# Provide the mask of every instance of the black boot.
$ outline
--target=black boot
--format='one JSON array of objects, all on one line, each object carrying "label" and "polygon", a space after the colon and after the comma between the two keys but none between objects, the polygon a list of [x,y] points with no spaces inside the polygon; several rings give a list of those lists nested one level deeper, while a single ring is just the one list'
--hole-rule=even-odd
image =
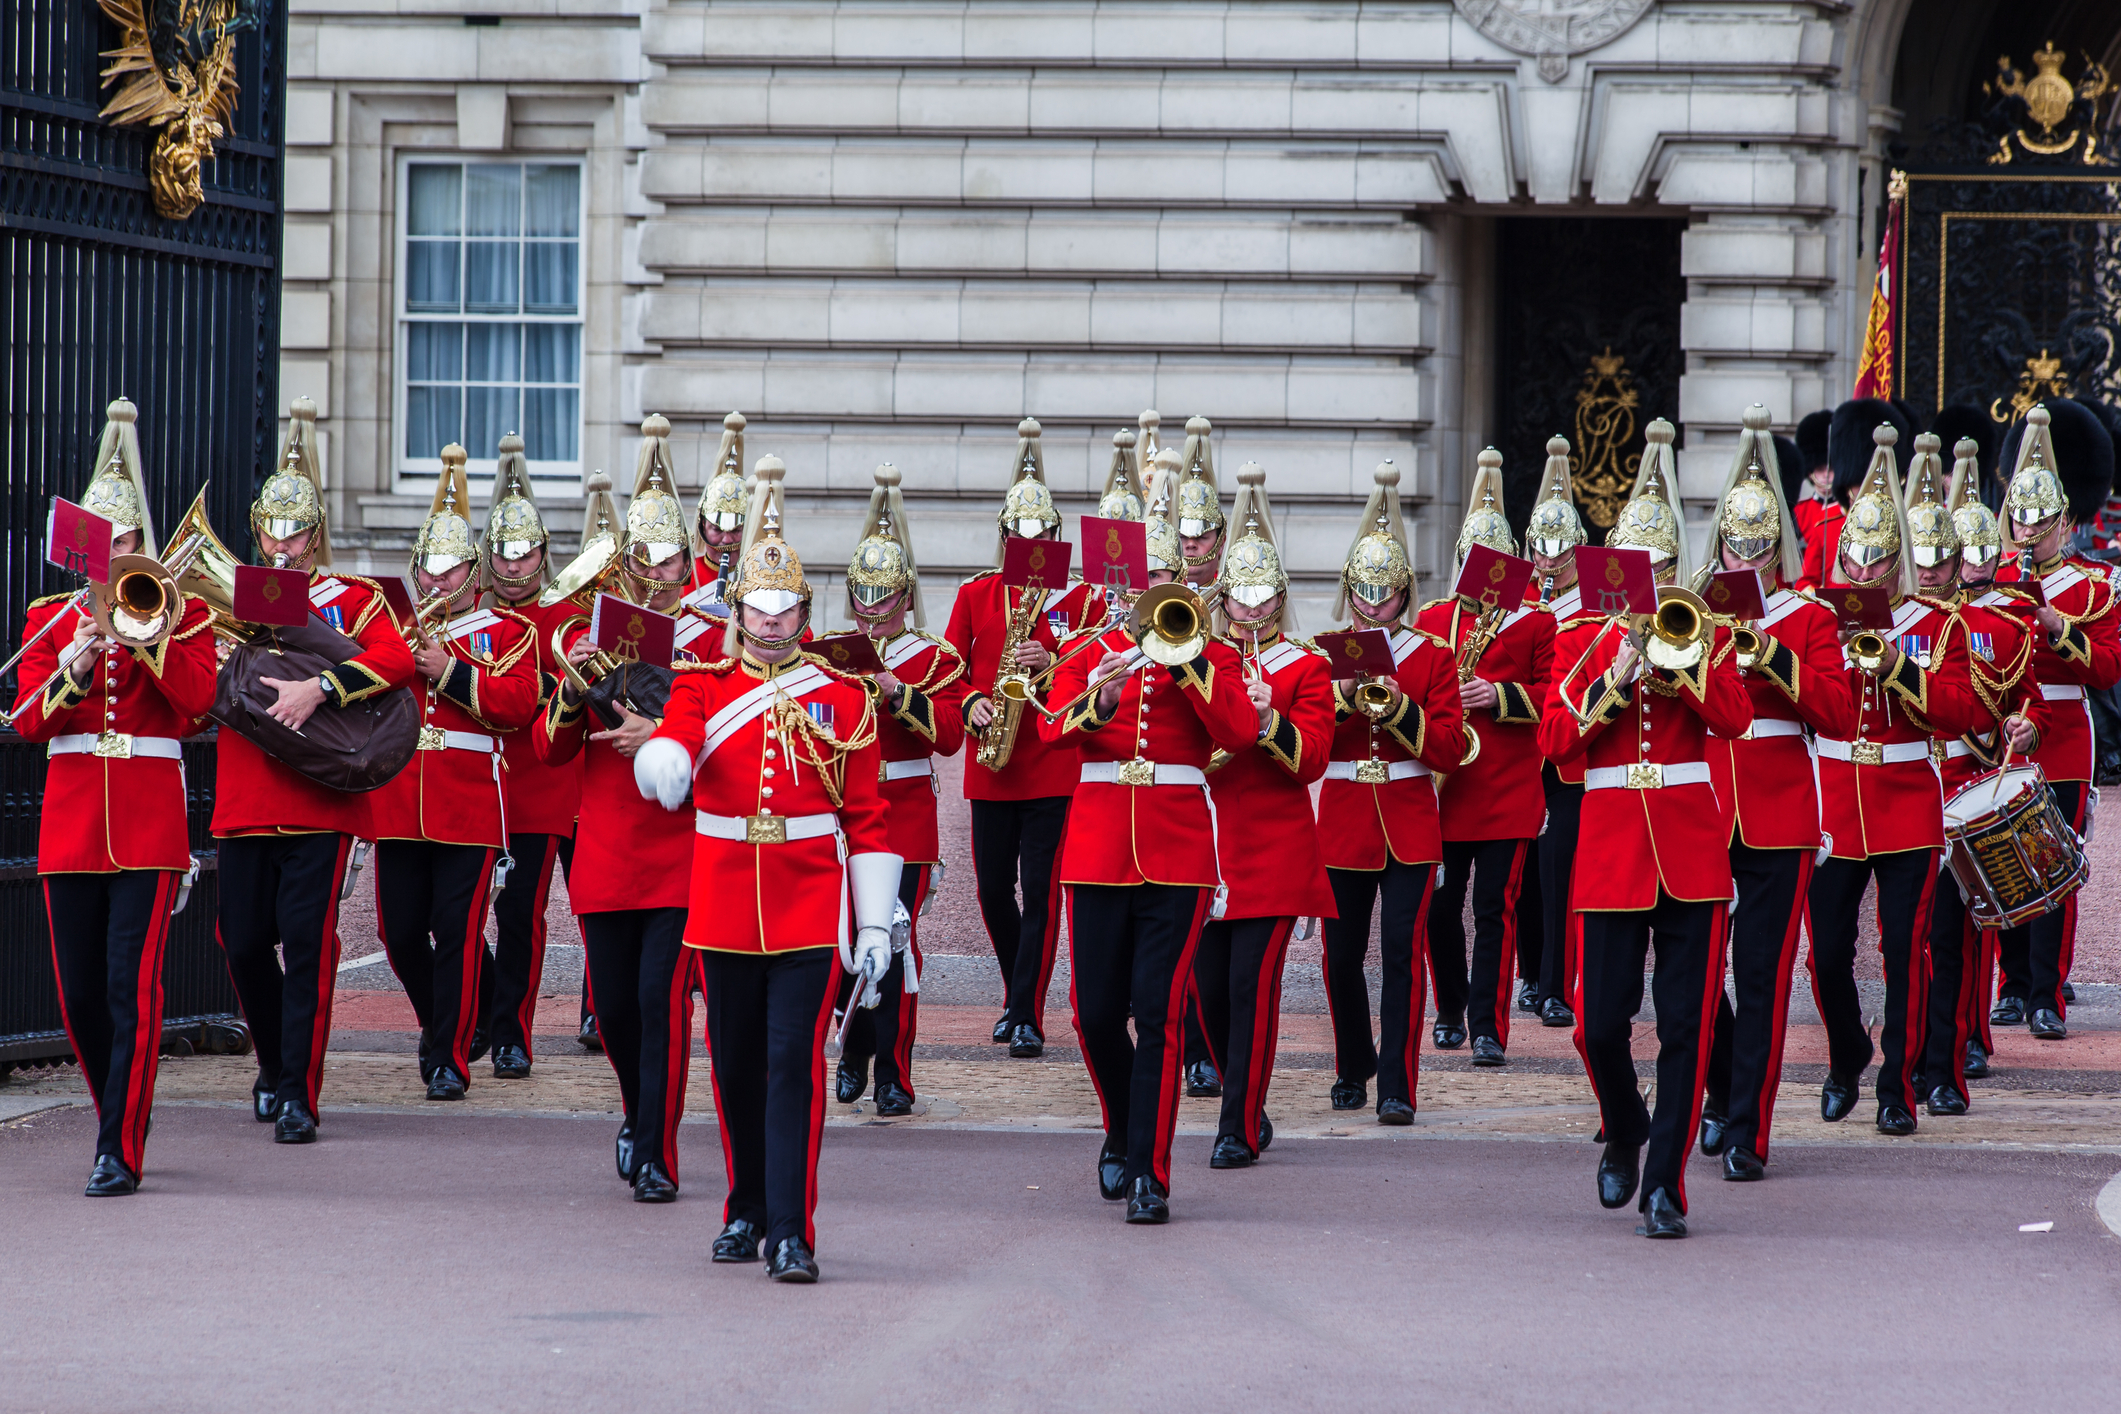
[{"label": "black boot", "polygon": [[1687,1236],[1687,1223],[1671,1190],[1660,1188],[1648,1194],[1642,1206],[1644,1225],[1637,1231],[1642,1235],[1654,1239],[1679,1239]]},{"label": "black boot", "polygon": [[1720,1155],[1728,1144],[1726,1117],[1715,1108],[1704,1106],[1702,1116],[1699,1146],[1703,1155],[1713,1157]]},{"label": "black boot", "polygon": [[1249,1167],[1254,1161],[1254,1156],[1235,1135],[1223,1135],[1217,1139],[1209,1163],[1211,1169],[1235,1169]]},{"label": "black boot", "polygon": [[1186,1069],[1186,1094],[1190,1097],[1219,1097],[1222,1093],[1222,1079],[1216,1067],[1211,1061],[1202,1060],[1191,1063]]},{"label": "black boot", "polygon": [[1145,1175],[1135,1180],[1128,1192],[1125,1221],[1130,1224],[1163,1224],[1169,1220],[1168,1191],[1153,1179]]},{"label": "black boot", "polygon": [[634,1181],[637,1165],[634,1130],[631,1119],[623,1122],[615,1141],[615,1162],[619,1178],[630,1184]]},{"label": "black boot", "polygon": [[1598,1202],[1607,1209],[1620,1209],[1635,1194],[1639,1181],[1639,1162],[1640,1146],[1615,1143],[1606,1143],[1597,1172]]},{"label": "black boot", "polygon": [[274,1128],[274,1142],[281,1144],[307,1144],[317,1140],[317,1121],[301,1099],[289,1099],[280,1105]]},{"label": "black boot", "polygon": [[765,1270],[770,1279],[780,1282],[798,1284],[810,1284],[818,1281],[819,1271],[816,1261],[807,1244],[799,1237],[791,1237],[783,1240],[773,1253]]},{"label": "black boot", "polygon": [[639,1203],[671,1203],[677,1198],[677,1187],[664,1171],[660,1162],[653,1158],[645,1158],[638,1164],[633,1183],[633,1200]]},{"label": "black boot", "polygon": [[84,1196],[96,1197],[130,1195],[138,1189],[138,1177],[114,1155],[98,1155],[89,1180],[84,1190]]},{"label": "black boot", "polygon": [[757,1224],[745,1219],[735,1219],[727,1224],[713,1244],[711,1260],[716,1263],[746,1263],[759,1260],[762,1231]]},{"label": "black boot", "polygon": [[262,1072],[253,1085],[253,1107],[254,1119],[260,1123],[272,1123],[278,1114],[280,1102],[277,1093],[277,1079],[269,1079]]},{"label": "black boot", "polygon": [[837,1065],[835,1081],[835,1098],[841,1105],[853,1105],[860,1099],[867,1086],[868,1076],[868,1058],[843,1054]]}]

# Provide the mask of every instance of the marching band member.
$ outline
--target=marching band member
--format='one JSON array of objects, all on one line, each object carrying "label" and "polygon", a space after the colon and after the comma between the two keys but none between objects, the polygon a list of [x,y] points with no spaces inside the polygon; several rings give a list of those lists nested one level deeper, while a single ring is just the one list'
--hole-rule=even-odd
[{"label": "marching band member", "polygon": [[[1491,1067],[1506,1064],[1512,966],[1516,958],[1525,864],[1545,813],[1536,731],[1550,662],[1554,620],[1534,605],[1500,605],[1484,610],[1475,599],[1455,594],[1423,608],[1415,626],[1437,638],[1453,655],[1470,750],[1474,759],[1453,764],[1439,789],[1444,871],[1428,911],[1428,949],[1436,987],[1434,1041],[1440,1049],[1454,1049],[1471,1036],[1473,1065]],[[1492,447],[1482,451],[1455,553],[1461,564],[1474,544],[1514,557],[1518,549],[1502,507],[1501,456]],[[1468,886],[1473,892],[1474,932],[1469,976],[1463,916]]]},{"label": "marching band member", "polygon": [[[1575,957],[1569,898],[1583,792],[1581,761],[1542,760],[1541,774],[1546,822],[1537,843],[1541,935],[1538,1016],[1546,1028],[1574,1027]],[[1536,594],[1552,619],[1554,636],[1577,624],[1600,616],[1584,609],[1574,551],[1588,540],[1573,500],[1566,438],[1549,438],[1541,490],[1527,524],[1526,545],[1534,564]],[[1548,675],[1536,688],[1541,714],[1552,683],[1551,642]]]},{"label": "marching band member", "polygon": [[[2013,473],[2004,503],[2013,559],[1996,577],[2000,587],[2019,580],[2039,579],[2047,601],[2033,612],[2038,625],[2033,671],[2048,707],[2047,730],[2033,759],[2044,771],[2062,814],[2081,834],[2097,751],[2087,694],[2121,682],[2121,620],[2108,566],[2071,551],[2071,522],[2090,519],[2104,503],[2113,479],[2113,445],[2094,413],[2077,402],[2060,400],[2029,410],[2015,437]],[[2073,956],[2079,900],[2074,892],[2057,910],[2018,927],[2001,931],[1998,944],[2005,979],[1993,1020],[2011,1026],[2024,1019],[2036,1039],[2058,1040],[2066,1037],[2066,983]],[[2058,457],[2057,433],[2069,454]]]},{"label": "marching band member", "polygon": [[748,494],[743,468],[745,416],[734,410],[725,416],[714,472],[699,497],[692,538],[694,588],[686,603],[719,618],[726,618],[724,577],[741,549],[744,537]]},{"label": "marching band member", "polygon": [[[991,1038],[1019,1059],[1043,1054],[1046,997],[1058,940],[1060,888],[1054,869],[1076,783],[1077,761],[1073,743],[1050,743],[1021,720],[1021,706],[996,697],[996,685],[1006,673],[1040,674],[1050,666],[1059,640],[1105,620],[1103,594],[1079,581],[1058,594],[1004,586],[997,569],[966,580],[957,597],[944,638],[968,667],[964,720],[975,743],[964,769],[963,791],[970,804],[973,866],[980,910],[1002,974],[1005,1004]],[[1009,538],[1057,540],[1062,522],[1045,481],[1039,423],[1028,417],[1021,422],[1013,476],[1000,513],[997,565]]]},{"label": "marching band member", "polygon": [[[215,664],[210,610],[204,601],[178,594],[152,626],[153,643],[138,647],[106,634],[76,593],[41,598],[29,606],[23,639],[49,628],[22,656],[11,724],[26,741],[46,743],[50,763],[42,795],[38,859],[63,1023],[98,1116],[96,1154],[85,1196],[132,1194],[139,1184],[154,1092],[163,1014],[162,958],[171,917],[191,865],[180,741],[215,700]],[[81,506],[110,522],[112,555],[158,554],[138,447],[134,405],[122,399],[110,404],[95,467]],[[124,629],[151,627],[129,619]]]},{"label": "marching band member", "polygon": [[1752,704],[1753,725],[1738,739],[1711,738],[1706,747],[1737,899],[1729,915],[1727,948],[1736,995],[1735,1009],[1715,976],[1717,994],[1701,1136],[1703,1154],[1721,1157],[1727,1181],[1764,1179],[1801,919],[1820,839],[1820,811],[1806,726],[1833,740],[1851,736],[1854,712],[1833,611],[1789,588],[1801,572],[1801,552],[1779,479],[1767,475],[1774,456],[1766,407],[1748,406],[1729,478],[1716,512],[1713,569],[1756,572],[1766,612],[1747,627],[1759,637],[1758,652],[1746,653],[1727,640],[1727,653]]},{"label": "marching band member", "polygon": [[[1944,845],[1939,777],[1931,761],[1931,736],[1956,736],[1988,725],[1972,689],[1965,626],[1946,602],[1915,595],[1909,541],[1895,468],[1896,427],[1883,421],[1874,431],[1874,458],[1842,524],[1836,578],[1845,583],[1893,586],[1893,621],[1880,653],[1859,653],[1857,638],[1847,644],[1845,675],[1854,700],[1853,738],[1818,737],[1816,746],[1822,829],[1830,841],[1830,857],[1816,868],[1807,896],[1812,984],[1829,1043],[1829,1075],[1822,1091],[1822,1119],[1838,1122],[1854,1108],[1860,1076],[1873,1054],[1853,975],[1859,909],[1866,886],[1875,875],[1886,991],[1876,1127],[1885,1134],[1908,1135],[1916,1129],[1912,1080],[1920,1064],[1929,966],[1926,954],[1939,853]],[[1831,603],[1836,585],[1831,580],[1823,592]]]},{"label": "marching band member", "polygon": [[1203,591],[1217,581],[1227,523],[1221,508],[1211,446],[1212,427],[1208,418],[1194,415],[1186,424],[1186,438],[1180,453],[1179,468],[1172,505],[1174,523],[1180,537],[1185,566],[1183,582]]},{"label": "marching band member", "polygon": [[[1834,469],[1830,459],[1829,436],[1832,412],[1822,409],[1806,415],[1797,424],[1794,438],[1804,479],[1800,496],[1789,508],[1805,559],[1813,558],[1811,547],[1821,541],[1822,527],[1831,506],[1835,520],[1833,531],[1838,534],[1839,520],[1844,511],[1833,495]],[[1801,564],[1799,574],[1792,587],[1814,587],[1805,582]]]},{"label": "marching band member", "polygon": [[[1378,466],[1356,538],[1343,562],[1337,613],[1349,616],[1353,630],[1380,629],[1387,634],[1395,666],[1392,676],[1362,684],[1353,678],[1335,680],[1336,731],[1319,798],[1319,819],[1332,822],[1319,839],[1337,916],[1323,922],[1324,981],[1335,1033],[1336,1077],[1329,1098],[1338,1111],[1362,1108],[1371,1077],[1378,1079],[1377,1118],[1381,1125],[1411,1125],[1419,1070],[1418,1037],[1425,1006],[1425,934],[1436,865],[1443,859],[1438,802],[1432,774],[1457,768],[1466,747],[1456,675],[1448,647],[1431,635],[1407,627],[1414,582],[1397,491],[1399,472],[1389,461]],[[1382,898],[1380,1035],[1373,1045],[1364,968],[1372,916]]]},{"label": "marching band member", "polygon": [[[607,729],[589,717],[581,670],[596,652],[582,604],[574,603],[561,680],[533,728],[534,745],[549,768],[576,768],[580,782],[579,868],[570,878],[570,903],[583,931],[588,988],[604,1050],[620,1086],[623,1116],[615,1147],[616,1168],[641,1203],[673,1202],[679,1183],[677,1133],[684,1109],[692,1033],[692,994],[699,977],[698,954],[683,946],[693,849],[688,822],[640,794],[632,761],[657,724],[620,703],[621,725]],[[672,662],[700,664],[720,657],[722,622],[684,602],[691,569],[681,505],[661,483],[668,466],[667,422],[652,417],[645,425],[640,469],[626,518],[623,548],[612,542],[623,573],[646,608],[678,618]],[[606,481],[591,512],[610,536],[616,518]],[[596,538],[585,535],[583,555],[594,553]]]},{"label": "marching band member", "polygon": [[[897,468],[879,465],[863,530],[848,569],[848,609],[863,633],[873,639],[886,671],[875,676],[881,792],[888,808],[887,848],[904,861],[896,892],[911,921],[906,952],[895,952],[878,990],[881,998],[876,1007],[858,1009],[850,1022],[835,1080],[835,1096],[842,1105],[857,1102],[866,1086],[868,1057],[875,1057],[875,1112],[882,1116],[910,1115],[916,1096],[909,1067],[916,1028],[920,969],[919,922],[940,857],[934,759],[956,754],[963,744],[964,662],[949,645],[920,631],[926,621]],[[854,1006],[854,978],[840,987],[845,1005]]]},{"label": "marching band member", "polygon": [[760,463],[747,525],[748,544],[736,563],[724,659],[678,670],[665,718],[635,758],[636,785],[668,811],[694,805],[695,837],[685,944],[701,958],[714,1094],[729,1182],[724,1228],[712,1249],[715,1262],[757,1261],[763,1244],[770,1279],[800,1283],[816,1281],[814,1210],[826,1088],[822,1050],[842,961],[872,989],[891,962],[891,921],[903,862],[890,852],[874,711],[865,685],[801,651],[812,593],[796,551],[783,541],[772,506],[781,467]]},{"label": "marching band member", "polygon": [[430,513],[414,536],[411,569],[421,608],[405,631],[415,635],[413,692],[422,712],[418,749],[400,775],[370,794],[375,839],[378,922],[391,967],[406,991],[421,1025],[421,1074],[429,1101],[460,1101],[466,1092],[480,1010],[479,980],[486,910],[509,833],[500,734],[529,725],[536,716],[541,688],[530,620],[506,609],[477,609],[475,603],[478,552],[461,506],[469,505],[464,448],[452,442],[442,450],[443,469]]},{"label": "marching band member", "polygon": [[1283,966],[1297,918],[1331,916],[1335,909],[1320,851],[1310,785],[1323,777],[1335,730],[1332,685],[1324,655],[1287,637],[1294,617],[1260,467],[1248,463],[1238,471],[1239,489],[1231,517],[1245,527],[1224,556],[1219,614],[1225,628],[1220,640],[1238,654],[1259,734],[1257,746],[1211,757],[1208,780],[1218,822],[1216,845],[1227,896],[1222,914],[1203,925],[1193,964],[1195,994],[1222,1091],[1221,1115],[1210,1167],[1220,1169],[1248,1167],[1271,1140],[1272,1126],[1263,1109],[1276,1051]]},{"label": "marching band member", "polygon": [[[1643,1235],[1659,1239],[1686,1236],[1684,1169],[1701,1102],[1704,1040],[1723,970],[1725,912],[1733,886],[1705,750],[1708,733],[1735,737],[1749,726],[1752,710],[1733,666],[1718,661],[1719,635],[1711,631],[1687,653],[1653,662],[1619,618],[1570,628],[1553,645],[1559,671],[1540,726],[1541,745],[1552,760],[1584,759],[1586,786],[1570,908],[1579,915],[1581,966],[1579,1041],[1599,1104],[1606,1142],[1597,1177],[1599,1202],[1616,1209],[1642,1189]],[[1673,426],[1661,418],[1650,423],[1641,471],[1621,523],[1632,527],[1631,543],[1662,541],[1675,574],[1683,572],[1682,526],[1669,500]],[[1655,935],[1653,986],[1658,1042],[1655,1113],[1644,1106],[1630,1053],[1630,1026],[1642,1003],[1645,956]]]},{"label": "marching band member", "polygon": [[1100,518],[1139,522],[1146,518],[1146,505],[1139,490],[1144,484],[1133,453],[1138,439],[1134,430],[1122,428],[1113,435],[1114,452],[1096,514]]},{"label": "marching band member", "polygon": [[1831,476],[1826,501],[1818,519],[1816,537],[1809,530],[1804,552],[1804,584],[1815,589],[1835,580],[1837,547],[1852,497],[1860,491],[1873,457],[1872,431],[1881,424],[1891,424],[1903,441],[1913,436],[1891,404],[1878,399],[1853,399],[1840,404],[1830,415],[1826,431],[1827,459]]},{"label": "marching band member", "polygon": [[[276,1143],[309,1143],[317,1138],[318,1106],[340,948],[337,911],[355,838],[373,838],[373,793],[344,793],[310,780],[237,733],[224,731],[218,740],[213,831],[218,846],[218,935],[256,1050],[260,1072],[253,1088],[254,1118],[273,1125]],[[414,677],[415,663],[380,587],[372,580],[333,573],[312,401],[298,397],[291,406],[286,445],[251,508],[250,527],[261,558],[309,573],[311,606],[332,628],[356,642],[361,652],[317,677],[296,682],[261,679],[278,692],[273,716],[297,730],[322,706],[344,706],[399,689]]]},{"label": "marching band member", "polygon": [[[1105,1137],[1097,1164],[1100,1192],[1109,1200],[1125,1198],[1128,1223],[1167,1222],[1171,1148],[1179,1098],[1184,1008],[1194,950],[1220,883],[1213,814],[1204,774],[1214,749],[1242,751],[1259,741],[1259,723],[1235,649],[1209,638],[1205,621],[1181,644],[1152,633],[1139,643],[1127,624],[1096,631],[1097,655],[1081,645],[1058,667],[1049,698],[1057,715],[1040,714],[1039,731],[1050,745],[1079,747],[1080,782],[1063,844],[1059,875],[1067,894],[1076,1030],[1103,1112]],[[1150,589],[1172,581],[1170,570],[1150,570]]]},{"label": "marching band member", "polygon": [[[481,1010],[496,1079],[528,1076],[532,1061],[532,1032],[545,955],[547,907],[554,868],[571,869],[581,772],[577,765],[548,766],[540,758],[529,727],[502,733],[508,836],[505,849],[519,869],[493,903],[496,947],[489,956],[481,945]],[[550,649],[550,632],[578,610],[566,603],[540,606],[540,594],[549,577],[549,534],[537,507],[521,436],[511,433],[500,438],[493,492],[480,553],[481,577],[492,592],[493,606],[519,616],[530,625],[542,699],[558,674]]]},{"label": "marching band member", "polygon": [[[623,520],[617,510],[610,477],[601,469],[596,469],[585,480],[585,517],[577,557],[577,563],[601,540],[609,540],[610,553],[617,554]],[[580,997],[578,1044],[592,1052],[604,1052],[604,1047],[595,1013],[588,971],[585,965]],[[577,612],[587,609],[578,596]],[[587,934],[584,939],[586,961]]]}]

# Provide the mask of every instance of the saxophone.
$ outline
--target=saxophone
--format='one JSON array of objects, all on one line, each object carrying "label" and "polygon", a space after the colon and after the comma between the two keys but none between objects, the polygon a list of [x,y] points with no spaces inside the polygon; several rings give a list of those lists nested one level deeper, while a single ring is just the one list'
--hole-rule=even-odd
[{"label": "saxophone", "polygon": [[975,759],[979,765],[999,772],[1011,758],[1026,699],[1030,696],[1030,676],[1015,663],[1016,650],[1030,638],[1045,597],[1043,592],[1027,587],[1021,590],[1020,604],[1006,616],[1006,627],[995,676],[989,694],[994,711],[982,733]]},{"label": "saxophone", "polygon": [[[1458,651],[1457,660],[1457,681],[1462,685],[1471,680],[1480,660],[1499,631],[1504,612],[1501,605],[1481,613]],[[1461,768],[1472,763],[1481,751],[1481,740],[1473,724],[1466,720],[1464,727],[1467,745],[1459,764]]]}]

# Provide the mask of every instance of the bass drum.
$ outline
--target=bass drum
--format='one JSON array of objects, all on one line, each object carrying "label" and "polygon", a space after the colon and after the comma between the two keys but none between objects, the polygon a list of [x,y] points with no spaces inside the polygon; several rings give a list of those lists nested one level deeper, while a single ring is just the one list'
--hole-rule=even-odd
[{"label": "bass drum", "polygon": [[297,733],[269,715],[277,690],[261,686],[263,676],[292,681],[314,676],[361,654],[361,645],[337,632],[314,611],[304,625],[262,631],[255,639],[235,647],[220,673],[210,719],[246,738],[302,776],[332,789],[353,794],[373,790],[389,782],[409,763],[417,745],[420,718],[411,693],[401,688],[342,707],[321,706]]},{"label": "bass drum", "polygon": [[1967,900],[1975,922],[1982,927],[2010,927],[2057,909],[2088,880],[2090,865],[2083,844],[2058,807],[2042,770],[2036,765],[2020,765],[1976,779],[1944,804],[1947,863]]}]

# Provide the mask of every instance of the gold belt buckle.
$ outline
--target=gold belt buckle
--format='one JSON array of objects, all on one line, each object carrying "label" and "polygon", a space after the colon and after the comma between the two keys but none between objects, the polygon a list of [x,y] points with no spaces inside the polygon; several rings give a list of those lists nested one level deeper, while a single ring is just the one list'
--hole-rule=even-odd
[{"label": "gold belt buckle", "polygon": [[1155,784],[1155,763],[1140,756],[1118,764],[1117,783],[1129,786],[1151,786]]},{"label": "gold belt buckle", "polygon": [[106,730],[98,736],[93,754],[98,757],[110,759],[128,759],[132,758],[133,736],[128,733]]},{"label": "gold belt buckle", "polygon": [[417,742],[417,749],[423,751],[444,751],[447,746],[445,729],[433,726],[422,726],[419,731]]},{"label": "gold belt buckle", "polygon": [[1859,739],[1851,744],[1851,760],[1854,765],[1879,766],[1884,764],[1884,749],[1882,744],[1874,743]]},{"label": "gold belt buckle", "polygon": [[786,818],[781,816],[763,815],[745,816],[746,831],[745,842],[752,845],[771,844],[783,844],[787,842]]},{"label": "gold belt buckle", "polygon": [[1664,784],[1661,764],[1652,762],[1638,762],[1628,765],[1627,787],[1633,789],[1661,789]]},{"label": "gold belt buckle", "polygon": [[1941,740],[1933,739],[1930,743],[1930,754],[1934,763],[1941,766],[1947,763],[1949,757],[1947,744]]},{"label": "gold belt buckle", "polygon": [[1358,783],[1377,785],[1386,784],[1390,781],[1389,764],[1380,759],[1370,758],[1356,763],[1354,780]]}]

